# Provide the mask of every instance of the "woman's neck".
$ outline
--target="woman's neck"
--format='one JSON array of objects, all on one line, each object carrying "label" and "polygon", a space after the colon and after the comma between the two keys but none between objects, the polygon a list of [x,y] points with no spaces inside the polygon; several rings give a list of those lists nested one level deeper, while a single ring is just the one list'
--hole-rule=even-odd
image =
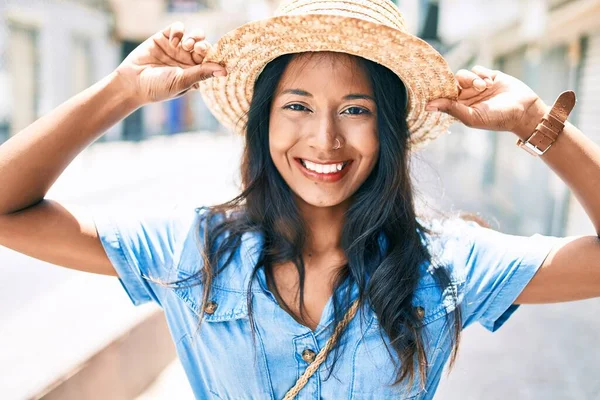
[{"label": "woman's neck", "polygon": [[345,214],[349,206],[345,203],[330,207],[319,207],[311,205],[299,199],[298,207],[307,228],[307,239],[304,251],[306,255],[318,257],[330,254],[336,254],[342,251],[341,242],[341,236],[345,218]]}]

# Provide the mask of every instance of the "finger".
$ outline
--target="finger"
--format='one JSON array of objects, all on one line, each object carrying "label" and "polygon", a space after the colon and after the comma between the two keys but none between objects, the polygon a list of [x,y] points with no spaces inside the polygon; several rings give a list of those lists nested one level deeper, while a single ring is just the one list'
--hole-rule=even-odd
[{"label": "finger", "polygon": [[161,31],[161,35],[162,34],[164,38],[169,39],[170,35],[170,32],[172,24],[170,24]]},{"label": "finger", "polygon": [[470,88],[466,89],[461,89],[459,94],[458,99],[463,100],[468,100],[476,98],[483,95],[483,92],[474,88]]},{"label": "finger", "polygon": [[192,86],[198,82],[212,77],[214,72],[222,72],[226,74],[226,71],[224,67],[216,63],[207,63],[198,65],[185,69],[183,73],[182,82],[183,86],[187,88]]},{"label": "finger", "polygon": [[193,61],[198,64],[202,63],[210,45],[205,41],[201,41],[203,42],[197,42],[195,43],[193,51],[191,52]]},{"label": "finger", "polygon": [[454,100],[442,98],[434,100],[428,103],[426,107],[426,111],[440,111],[448,114],[458,119],[467,126],[471,127],[475,127],[479,124],[477,115],[474,109]]},{"label": "finger", "polygon": [[492,80],[495,80],[497,75],[498,75],[499,71],[489,69],[480,65],[475,65],[471,70],[478,75],[483,78],[488,78]]},{"label": "finger", "polygon": [[184,24],[178,21],[163,30],[163,35],[168,39],[171,46],[177,47],[181,40],[183,36],[185,29]]},{"label": "finger", "polygon": [[200,42],[205,39],[205,32],[202,30],[198,29],[190,32],[184,35],[184,37],[181,43],[182,43],[182,48],[187,51],[192,51],[194,48],[195,43]]},{"label": "finger", "polygon": [[477,65],[472,68],[472,71],[481,77],[486,83],[488,88],[492,86],[499,72],[498,70],[492,70],[479,65]]},{"label": "finger", "polygon": [[481,92],[487,88],[487,85],[485,81],[475,73],[464,69],[462,69],[457,72],[456,77],[457,80],[461,89],[465,90],[466,89],[473,88]]},{"label": "finger", "polygon": [[190,53],[195,64],[201,64],[204,60],[204,56],[201,54],[195,53],[197,52],[193,52],[191,53]]},{"label": "finger", "polygon": [[201,42],[196,42],[193,49],[194,53],[196,53],[200,55],[205,55],[210,46],[208,42],[204,41],[199,41]]},{"label": "finger", "polygon": [[163,31],[153,36],[154,42],[159,50],[153,53],[153,56],[158,59],[166,65],[177,66],[178,64],[191,65],[189,66],[197,64],[192,58],[191,54],[179,47],[172,47],[171,43]]}]

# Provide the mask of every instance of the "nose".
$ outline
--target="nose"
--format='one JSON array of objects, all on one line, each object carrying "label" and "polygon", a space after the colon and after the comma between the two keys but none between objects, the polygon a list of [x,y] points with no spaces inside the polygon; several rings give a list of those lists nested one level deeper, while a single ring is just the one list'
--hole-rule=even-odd
[{"label": "nose", "polygon": [[338,128],[335,116],[329,115],[323,115],[321,118],[317,119],[312,127],[310,136],[308,140],[309,146],[320,151],[331,151],[335,145],[335,140],[338,136]]}]

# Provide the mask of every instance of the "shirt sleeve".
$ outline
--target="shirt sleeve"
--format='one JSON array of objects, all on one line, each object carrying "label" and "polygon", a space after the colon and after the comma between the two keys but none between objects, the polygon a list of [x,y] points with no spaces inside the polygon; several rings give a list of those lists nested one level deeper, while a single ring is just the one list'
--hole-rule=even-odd
[{"label": "shirt sleeve", "polygon": [[131,209],[126,212],[110,213],[106,212],[95,213],[94,220],[99,238],[107,255],[114,267],[122,285],[134,304],[139,305],[152,301],[162,306],[162,300],[168,288],[159,283],[171,283],[177,280],[177,265],[180,254],[187,237],[194,234],[194,230],[199,226],[199,216],[203,209],[196,209],[184,210],[176,207],[164,212],[137,212]]},{"label": "shirt sleeve", "polygon": [[463,328],[477,321],[487,329],[493,332],[500,328],[519,307],[514,302],[534,276],[560,238],[535,234],[531,236],[519,236],[501,233],[491,229],[483,228],[474,222],[461,220],[453,227],[455,242],[449,246],[452,256],[453,274],[458,286],[458,293],[463,315]]}]

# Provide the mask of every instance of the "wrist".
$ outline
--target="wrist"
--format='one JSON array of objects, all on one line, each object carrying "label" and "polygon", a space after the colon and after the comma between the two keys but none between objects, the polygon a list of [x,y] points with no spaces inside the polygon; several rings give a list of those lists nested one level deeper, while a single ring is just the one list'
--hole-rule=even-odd
[{"label": "wrist", "polygon": [[135,87],[135,86],[128,77],[124,76],[119,70],[115,70],[108,76],[109,84],[117,94],[119,92],[119,99],[125,106],[133,111],[147,104],[142,99]]},{"label": "wrist", "polygon": [[531,136],[542,119],[547,112],[551,109],[538,97],[532,105],[526,110],[524,115],[520,123],[515,126],[512,131],[517,137],[524,141],[525,141]]}]

